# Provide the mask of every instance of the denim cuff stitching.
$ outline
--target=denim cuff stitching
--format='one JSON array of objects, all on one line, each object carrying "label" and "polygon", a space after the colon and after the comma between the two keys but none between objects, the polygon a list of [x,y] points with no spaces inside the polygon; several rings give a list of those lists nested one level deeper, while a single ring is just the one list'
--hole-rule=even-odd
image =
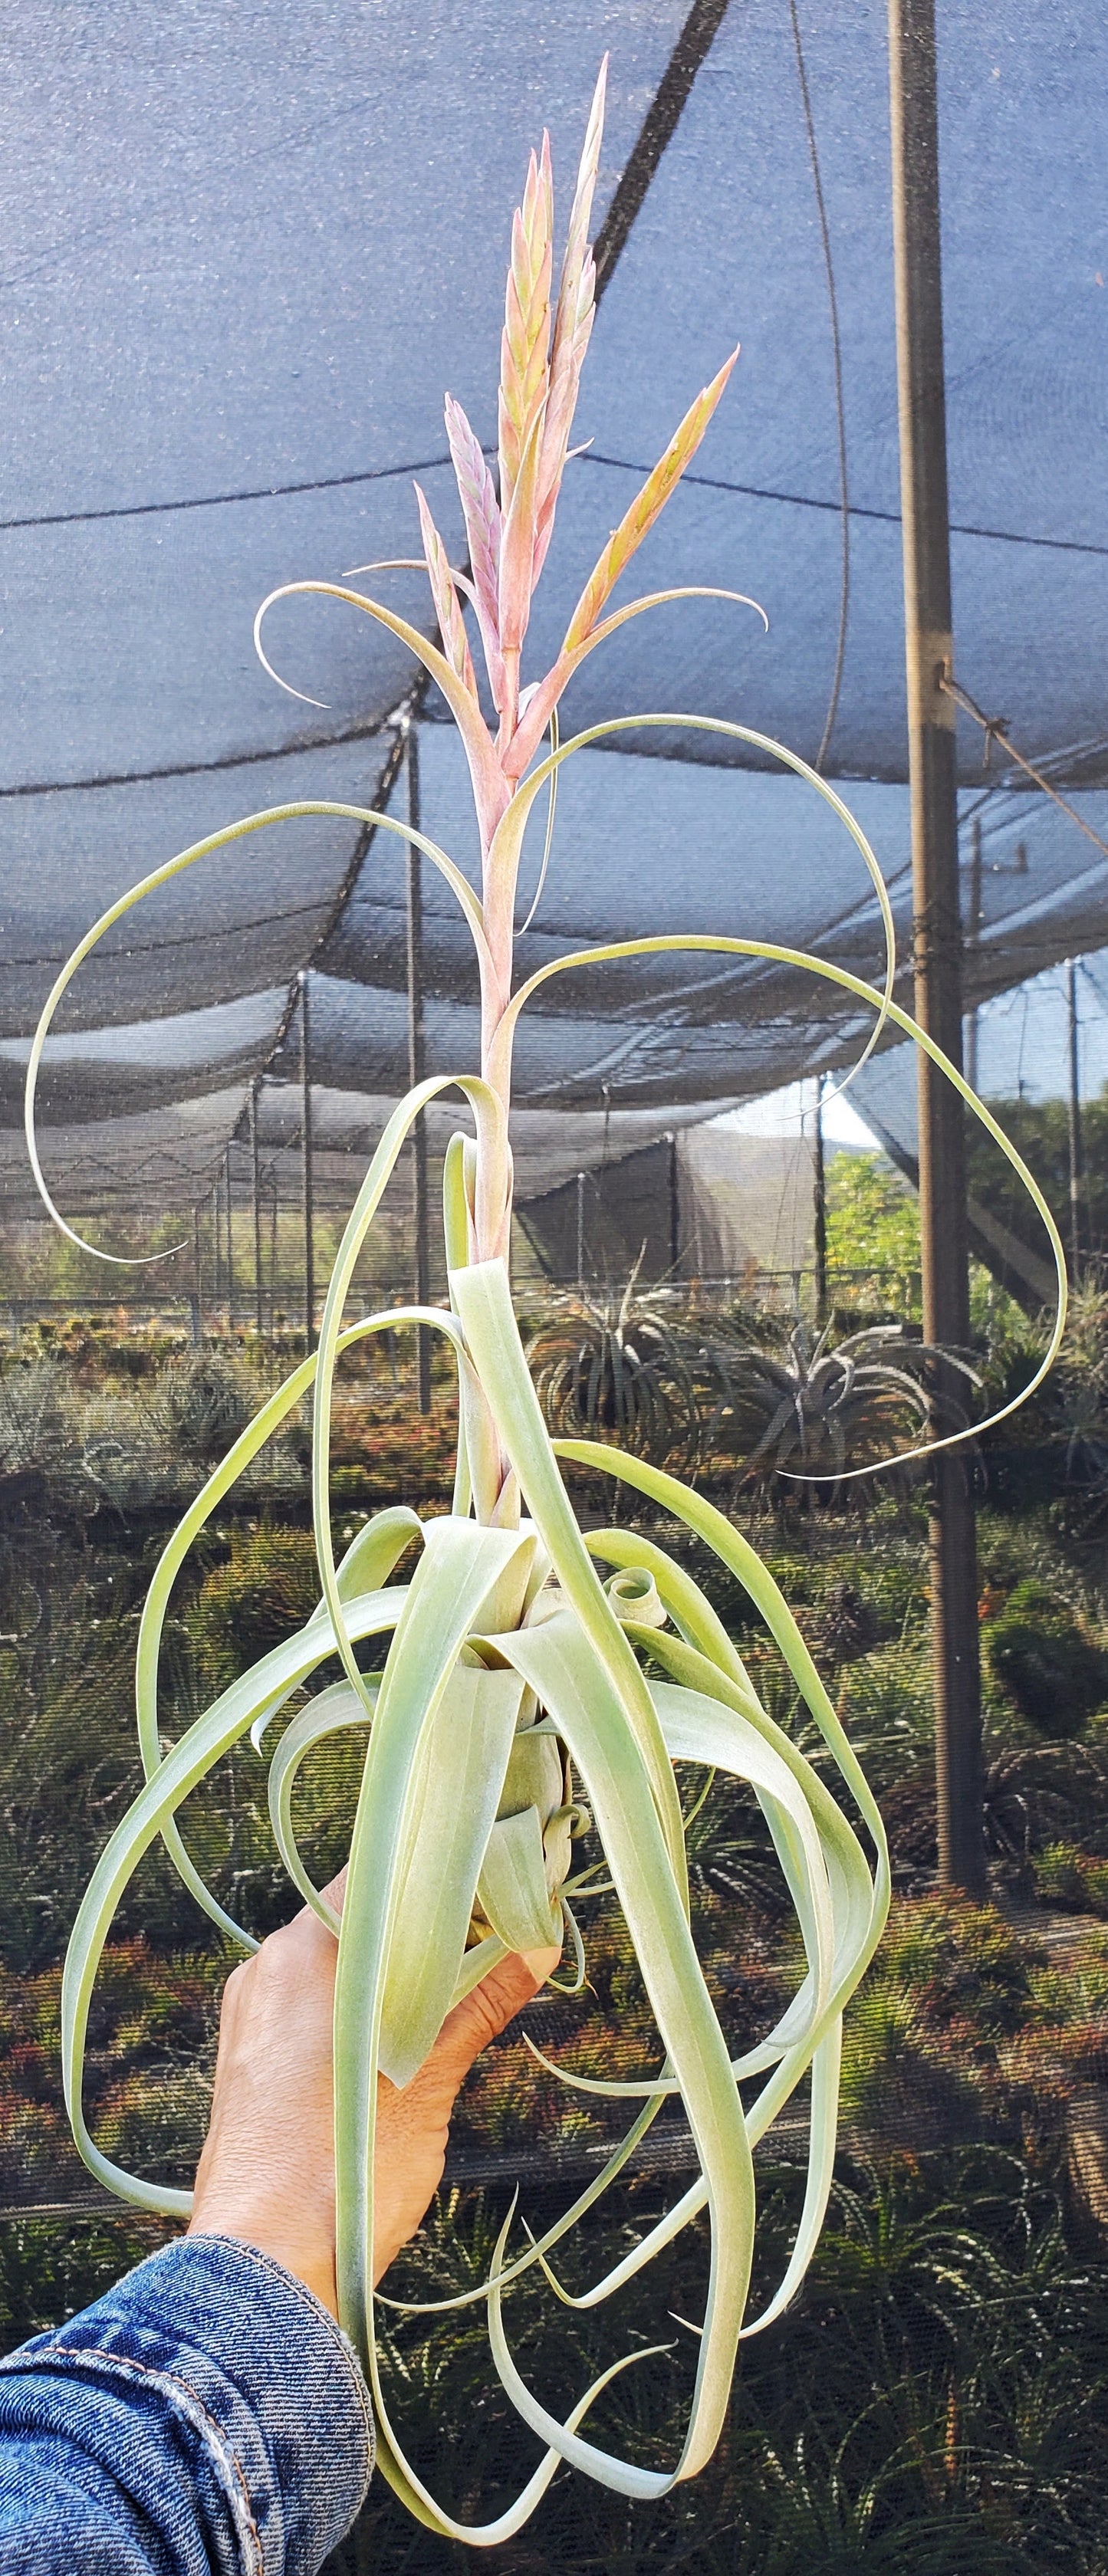
[{"label": "denim cuff stitching", "polygon": [[32,2375],[43,2367],[64,2374],[73,2369],[92,2369],[96,2375],[143,2381],[159,2391],[201,2437],[214,2458],[220,2487],[230,2508],[246,2576],[264,2576],[264,2554],[242,2466],[219,2423],[187,2380],[172,2372],[155,2369],[133,2358],[95,2347],[48,2346],[24,2355],[17,2352],[0,2360],[0,2370],[6,2375]]},{"label": "denim cuff stitching", "polygon": [[[367,2461],[363,2500],[375,2465],[376,2445],[376,2428],[368,2386],[355,2347],[332,2313],[307,2284],[277,2259],[248,2241],[212,2230],[207,2241],[235,2247],[236,2251],[269,2274],[275,2274],[284,2286],[291,2286],[308,2305],[316,2318],[325,2325],[347,2365],[362,2416],[366,2439]],[[185,2241],[198,2244],[204,2241],[204,2231],[199,2229]]]}]

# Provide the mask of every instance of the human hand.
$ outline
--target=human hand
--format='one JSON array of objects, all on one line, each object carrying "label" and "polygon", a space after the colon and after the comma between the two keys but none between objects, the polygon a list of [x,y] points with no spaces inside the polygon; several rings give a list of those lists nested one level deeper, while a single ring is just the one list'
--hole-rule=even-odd
[{"label": "human hand", "polygon": [[[223,2233],[254,2245],[285,2265],[336,2314],[332,2024],[337,1942],[307,1907],[231,1973],[224,1991],[210,2125],[197,2173],[190,2233]],[[379,2076],[375,2162],[374,2279],[380,2277],[419,2224],[442,2176],[453,2100],[476,2056],[538,1989],[558,1960],[553,1948],[504,1959],[448,2017],[424,2065],[402,2091]],[[341,1912],[346,1872],[325,1893]]]}]

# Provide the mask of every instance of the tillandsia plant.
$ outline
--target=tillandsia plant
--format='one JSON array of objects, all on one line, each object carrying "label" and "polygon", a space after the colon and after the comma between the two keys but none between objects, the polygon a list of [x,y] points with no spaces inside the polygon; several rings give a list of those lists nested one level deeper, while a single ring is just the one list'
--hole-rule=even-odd
[{"label": "tillandsia plant", "polygon": [[680,1292],[662,1286],[639,1291],[640,1254],[625,1288],[589,1298],[580,1290],[560,1296],[531,1332],[526,1347],[529,1367],[550,1431],[569,1437],[601,1435],[656,1464],[687,1475],[697,1470],[706,1446],[706,1434],[730,1400],[729,1351],[719,1335],[690,1321]]},{"label": "tillandsia plant", "polygon": [[[481,895],[441,848],[383,813],[317,800],[245,817],[155,869],[88,932],[55,985],[32,1046],[27,1091],[28,1148],[48,1206],[34,1138],[35,1081],[48,1025],[73,974],[100,936],[145,894],[241,836],[297,815],[340,815],[414,843],[451,886],[473,938],[481,991],[481,1067],[421,1082],[389,1117],[334,1261],[318,1345],[230,1447],[165,1550],[146,1599],[137,1653],[137,1721],[146,1784],[97,1865],[71,1937],[62,2000],[66,2094],[79,2149],[99,2181],[141,2207],[184,2214],[190,2195],[122,2172],[94,2143],[82,2108],[82,2059],[96,1967],[121,1893],[157,1835],[204,1912],[234,1942],[254,1946],[205,1885],[183,1842],[177,1817],[190,1792],[245,1734],[260,1748],[273,1718],[328,1664],[341,1672],[288,1719],[268,1771],[272,1829],[294,1886],[336,1934],[335,2111],[339,2299],[374,2391],[381,2468],[415,2515],[442,2534],[488,2546],[518,2531],[563,2459],[629,2496],[656,2497],[707,2461],[721,2430],[740,2338],[766,2328],[795,2294],[816,2243],[831,2183],[843,2011],[878,1943],[889,1897],[887,1846],[878,1809],[787,1603],[750,1545],[710,1504],[646,1459],[583,1439],[550,1441],[517,1330],[507,1270],[513,1181],[508,1131],[513,1038],[522,1008],[542,984],[574,967],[684,948],[805,965],[924,1045],[968,1099],[961,1078],[891,999],[892,919],[875,857],[841,799],[792,752],[737,724],[669,713],[601,723],[561,744],[555,714],[569,679],[608,634],[673,592],[608,609],[614,587],[695,453],[731,374],[731,357],[695,401],[589,574],[551,670],[525,686],[520,667],[533,591],[551,539],[593,309],[594,268],[587,240],[602,126],[603,71],[588,126],[556,299],[553,295],[550,147],[533,159],[512,234],[499,396],[499,486],[458,404],[445,413],[468,543],[468,571],[454,570],[422,494],[417,496],[438,644],[350,581],[291,585],[345,600],[402,640],[442,690],[463,738],[481,830]],[[447,2011],[506,1951],[570,1939],[583,1973],[571,1899],[595,1887],[599,1867],[615,1886],[660,2036],[664,2062],[635,2080],[584,2087],[637,2105],[623,2142],[567,2213],[509,2261],[506,2219],[489,2279],[475,2295],[486,2299],[492,2362],[544,2455],[512,2507],[484,2525],[462,2524],[440,2507],[405,2456],[389,2412],[375,2328],[372,2272],[374,2129],[379,2069],[403,2087],[424,2059]],[[890,943],[884,993],[834,964],[737,936],[634,937],[550,963],[513,992],[513,932],[521,848],[528,820],[565,760],[596,740],[654,724],[696,726],[784,762],[832,806],[871,872]],[[579,2429],[610,2370],[560,2418],[537,2399],[512,2356],[504,2300],[534,2264],[564,2299],[550,2257],[629,2160],[662,2104],[683,2104],[700,2170],[672,2210],[577,2302],[601,2303],[702,2211],[710,2220],[711,2274],[687,2429],[677,2460],[652,2470],[615,2457]],[[475,1131],[453,1137],[443,1171],[449,1307],[405,1312],[449,1340],[458,1370],[460,1425],[452,1511],[423,1525],[405,1508],[382,1512],[335,1563],[329,1507],[329,1416],[339,1354],[406,1319],[395,1309],[340,1323],[360,1250],[414,1119],[438,1092],[458,1087]],[[158,1663],[163,1623],[177,1571],[212,1511],[313,1384],[313,1505],[321,1600],[304,1627],[223,1692],[171,1747],[158,1737]],[[799,1927],[806,1967],[786,2011],[760,2044],[733,2060],[697,1958],[675,1763],[714,1767],[748,1782],[763,1809]],[[767,1713],[725,1629],[695,1584],[662,1547],[619,1529],[580,1533],[559,1474],[559,1458],[602,1469],[697,1533],[739,1580],[766,1622],[871,1845],[871,1858],[818,1772]],[[293,1832],[291,1798],[298,1765],[332,1732],[353,1728],[367,1741],[340,1923],[312,1882]],[[753,2147],[810,2075],[810,2159],[802,2215],[783,2277],[759,2316],[746,2318],[755,2224]],[[475,617],[496,723],[486,723],[472,659],[466,609]],[[1042,1195],[981,1104],[972,1104],[1028,1186],[1065,1264]],[[604,1862],[574,1870],[586,1802]],[[409,1583],[391,1580],[411,1541],[422,1550]]]}]

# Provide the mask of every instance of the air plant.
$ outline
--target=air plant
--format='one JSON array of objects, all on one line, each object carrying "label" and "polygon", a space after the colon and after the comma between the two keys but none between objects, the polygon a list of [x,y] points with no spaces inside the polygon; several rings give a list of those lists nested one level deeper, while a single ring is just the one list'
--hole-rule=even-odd
[{"label": "air plant", "polygon": [[[337,1657],[343,1676],[296,1709],[268,1771],[272,1829],[294,1885],[336,1935],[335,2124],[339,2307],[372,2384],[381,2469],[420,2520],[446,2536],[490,2546],[520,2529],[563,2459],[628,2496],[655,2497],[702,2467],[720,2437],[740,2336],[762,2332],[792,2299],[816,2244],[831,2184],[843,2010],[878,1943],[889,1898],[887,1842],[873,1797],[786,1601],[747,1541],[709,1504],[646,1460],[585,1440],[550,1442],[516,1326],[507,1270],[512,1189],[508,1126],[513,1039],[521,1010],[542,985],[576,966],[685,948],[808,966],[908,1034],[966,1091],[932,1041],[891,1001],[891,911],[873,852],[840,798],[794,753],[737,723],[669,713],[606,721],[559,743],[555,715],[567,682],[608,635],[673,591],[608,608],[613,590],[697,450],[732,372],[732,356],[694,401],[586,580],[552,669],[525,684],[521,667],[532,593],[550,543],[593,312],[594,270],[587,238],[601,140],[603,71],[589,120],[556,300],[553,296],[550,147],[533,159],[513,226],[499,395],[499,485],[459,405],[446,405],[470,566],[456,571],[420,492],[417,500],[438,643],[351,581],[289,584],[351,604],[407,646],[442,691],[464,742],[481,832],[481,896],[438,845],[387,815],[316,799],[245,817],[158,867],[89,930],[55,984],[31,1049],[27,1096],[28,1149],[48,1207],[33,1131],[37,1067],[55,1006],[96,940],[146,894],[238,838],[295,815],[338,815],[415,844],[451,887],[474,941],[481,995],[481,1068],[420,1082],[391,1114],[354,1206],[331,1275],[319,1343],[237,1438],[167,1545],[149,1590],[137,1650],[137,1720],[146,1784],[96,1865],[66,1961],[63,2028],[66,2095],[80,2152],[99,2181],[140,2207],[185,2214],[190,2196],[124,2172],[95,2145],[81,2102],[89,1998],[116,1905],[145,1851],[159,1834],[187,1887],[225,1936],[254,1946],[208,1890],[182,1839],[177,1815],[189,1793],[247,1733],[257,1745],[300,1685]],[[378,2070],[406,2085],[451,2007],[507,1951],[578,1937],[568,1899],[591,1882],[572,1862],[585,1800],[636,1951],[665,2056],[637,2080],[594,2089],[627,2097],[635,2112],[624,2139],[574,2207],[509,2261],[506,2219],[487,2280],[437,2304],[485,2300],[493,2365],[544,2456],[510,2509],[481,2526],[460,2523],[439,2505],[406,2458],[390,2416],[373,2320],[373,2159]],[[884,993],[834,964],[737,936],[635,937],[549,963],[513,993],[513,924],[527,820],[569,756],[624,729],[680,724],[751,746],[805,778],[840,817],[872,876],[890,944]],[[586,2308],[604,2300],[703,2210],[711,2223],[711,2275],[687,2430],[675,2464],[648,2470],[613,2455],[580,2430],[609,2370],[561,2417],[541,2404],[514,2361],[504,2305],[514,2280],[537,2263],[564,2299],[550,2260],[672,2096],[682,2101],[700,2171],[664,2220],[581,2297]],[[177,1569],[212,1512],[313,1383],[313,1501],[321,1596],[313,1614],[167,1746],[158,1732],[158,1646]],[[692,1938],[677,1760],[745,1779],[762,1805],[800,1928],[806,1967],[786,2011],[761,2044],[732,2061]],[[458,1369],[460,1425],[452,1512],[427,1521],[395,1508],[368,1522],[336,1565],[329,1512],[329,1426],[335,1366],[344,1350],[407,1321],[445,1335]],[[579,1532],[559,1474],[559,1456],[614,1474],[713,1548],[760,1611],[873,1848],[873,1862],[821,1776],[767,1713],[730,1638],[695,1584],[663,1549],[619,1530]],[[476,1131],[451,1140],[443,1177],[450,1309],[391,1309],[340,1325],[357,1258],[412,1124],[433,1097],[457,1085]],[[312,1746],[347,1728],[367,1739],[341,1924],[311,1881],[290,1820],[295,1771]],[[753,2147],[810,2074],[810,2163],[799,2229],[777,2290],[758,2316],[746,2318],[755,2222]],[[475,616],[496,723],[485,722],[465,611]],[[1042,1196],[986,1110],[974,1104],[1051,1226]],[[390,1579],[414,1540],[422,1551],[408,1583]]]},{"label": "air plant", "polygon": [[529,1337],[525,1353],[549,1429],[557,1435],[615,1438],[621,1447],[689,1476],[701,1461],[705,1427],[729,1400],[728,1353],[687,1320],[675,1291],[663,1287],[639,1291],[637,1262],[624,1290],[591,1297],[571,1292],[557,1300]]},{"label": "air plant", "polygon": [[[871,1327],[834,1345],[830,1323],[813,1340],[801,1323],[790,1332],[786,1351],[777,1353],[751,1346],[731,1354],[727,1418],[714,1427],[719,1444],[740,1452],[742,1481],[771,1480],[784,1469],[796,1477],[839,1477],[849,1464],[883,1462],[896,1438],[925,1432],[937,1406],[924,1374],[938,1361],[976,1388],[981,1377],[964,1357],[911,1339],[897,1323]],[[947,1421],[965,1425],[966,1413],[946,1394],[944,1410]]]}]

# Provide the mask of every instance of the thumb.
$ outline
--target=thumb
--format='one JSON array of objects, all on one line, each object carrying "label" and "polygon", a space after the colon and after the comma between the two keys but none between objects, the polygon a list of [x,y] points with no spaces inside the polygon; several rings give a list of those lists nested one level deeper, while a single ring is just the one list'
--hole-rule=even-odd
[{"label": "thumb", "polygon": [[501,2033],[513,2016],[532,1998],[556,1966],[562,1951],[558,1944],[523,1954],[512,1953],[495,1966],[480,1984],[449,2013],[425,2066],[456,2091],[481,2050]]}]

